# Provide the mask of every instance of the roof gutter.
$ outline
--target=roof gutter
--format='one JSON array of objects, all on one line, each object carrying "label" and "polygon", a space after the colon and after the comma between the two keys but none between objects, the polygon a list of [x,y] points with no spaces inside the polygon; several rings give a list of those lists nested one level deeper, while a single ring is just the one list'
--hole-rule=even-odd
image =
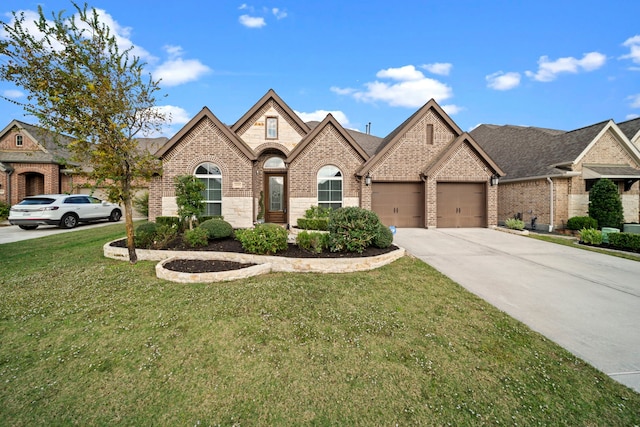
[{"label": "roof gutter", "polygon": [[506,178],[501,178],[500,181],[502,183],[511,183],[529,181],[544,179],[555,178],[569,178],[579,176],[581,176],[581,172],[575,171],[565,173],[561,174],[545,175],[536,176],[519,178],[514,178],[510,179]]}]

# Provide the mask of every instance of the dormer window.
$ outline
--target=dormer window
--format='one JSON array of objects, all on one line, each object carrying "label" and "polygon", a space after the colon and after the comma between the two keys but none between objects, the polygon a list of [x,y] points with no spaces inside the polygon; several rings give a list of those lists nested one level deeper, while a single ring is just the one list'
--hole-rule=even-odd
[{"label": "dormer window", "polygon": [[15,136],[15,143],[17,147],[22,147],[23,145],[23,136],[19,134]]},{"label": "dormer window", "polygon": [[266,139],[277,139],[278,137],[278,118],[276,117],[267,117],[266,120]]}]

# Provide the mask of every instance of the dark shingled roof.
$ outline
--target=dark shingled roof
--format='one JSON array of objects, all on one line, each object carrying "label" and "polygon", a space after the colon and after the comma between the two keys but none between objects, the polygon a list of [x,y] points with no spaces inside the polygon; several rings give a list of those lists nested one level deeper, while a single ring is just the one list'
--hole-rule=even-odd
[{"label": "dark shingled roof", "polygon": [[[363,133],[352,129],[348,129],[344,128],[349,134],[364,151],[367,155],[371,157],[377,152],[383,141],[383,139],[372,135]],[[321,123],[318,121],[310,121],[306,123],[308,127],[312,130]]]},{"label": "dark shingled roof", "polygon": [[469,133],[473,138],[506,173],[505,179],[514,179],[564,174],[567,170],[565,166],[575,161],[578,157],[604,128],[609,121],[605,121],[587,127],[568,132],[550,129],[507,125],[503,126],[493,125],[481,125]]},{"label": "dark shingled roof", "polygon": [[[66,164],[70,154],[64,146],[70,142],[73,138],[63,135],[57,134],[39,127],[16,120],[10,122],[30,134],[46,151],[0,151],[0,161],[11,163],[19,163],[23,162],[34,163],[47,163]],[[5,130],[10,130],[12,127]]]},{"label": "dark shingled roof", "polygon": [[622,132],[626,135],[629,140],[632,140],[634,136],[640,132],[640,118],[636,118],[628,121],[623,122],[618,124],[618,126]]}]

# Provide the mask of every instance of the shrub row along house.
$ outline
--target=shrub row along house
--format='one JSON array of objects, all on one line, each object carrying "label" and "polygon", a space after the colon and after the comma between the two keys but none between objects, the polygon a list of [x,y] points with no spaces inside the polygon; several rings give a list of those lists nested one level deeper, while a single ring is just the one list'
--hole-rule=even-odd
[{"label": "shrub row along house", "polygon": [[150,182],[150,218],[176,215],[177,209],[174,187],[174,177],[192,173],[206,184],[206,215],[221,215],[235,227],[251,227],[262,208],[266,222],[294,225],[309,207],[315,205],[331,207],[357,206],[375,211],[384,224],[400,227],[484,227],[497,225],[497,188],[494,178],[504,174],[502,170],[470,136],[459,128],[435,101],[431,100],[383,139],[344,128],[330,113],[322,122],[305,123],[273,90],[269,91],[233,125],[227,127],[206,106],[156,153],[163,162],[163,174]]},{"label": "shrub row along house", "polygon": [[[587,215],[590,188],[599,178],[608,178],[617,183],[622,198],[626,222],[639,222],[640,215],[640,118],[619,124],[607,121],[570,132],[532,127],[481,125],[469,133],[463,132],[434,100],[429,101],[384,138],[344,128],[330,113],[322,122],[304,122],[273,90],[269,91],[233,125],[224,125],[206,106],[171,139],[140,140],[144,149],[158,148],[156,154],[163,163],[163,173],[149,183],[149,218],[177,215],[174,178],[181,175],[195,175],[205,183],[206,215],[221,215],[235,227],[250,227],[259,217],[268,222],[294,225],[309,207],[316,205],[330,207],[357,206],[375,211],[384,224],[400,227],[491,227],[517,216],[540,229],[563,228],[570,217]],[[0,199],[15,205],[23,196],[47,192],[89,192],[95,190],[66,166],[67,153],[36,127],[13,120],[0,134]]]}]

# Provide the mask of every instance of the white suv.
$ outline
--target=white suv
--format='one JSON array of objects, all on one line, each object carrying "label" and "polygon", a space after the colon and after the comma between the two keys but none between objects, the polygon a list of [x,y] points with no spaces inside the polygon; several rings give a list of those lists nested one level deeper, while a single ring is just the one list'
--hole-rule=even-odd
[{"label": "white suv", "polygon": [[54,225],[64,228],[74,228],[80,222],[85,222],[108,219],[113,222],[119,221],[122,216],[122,211],[118,205],[100,200],[91,196],[83,195],[56,195],[29,196],[16,205],[12,206],[10,210],[9,221],[11,225],[18,225],[21,229],[28,230],[36,229],[40,225]]}]

